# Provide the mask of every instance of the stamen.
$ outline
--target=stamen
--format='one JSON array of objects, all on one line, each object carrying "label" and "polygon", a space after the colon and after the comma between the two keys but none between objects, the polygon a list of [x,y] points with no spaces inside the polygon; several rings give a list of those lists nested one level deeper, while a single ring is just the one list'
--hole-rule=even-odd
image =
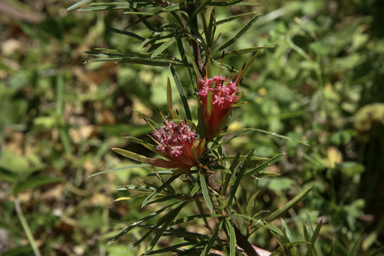
[{"label": "stamen", "polygon": [[154,128],[147,118],[143,117],[142,118],[147,122],[148,126],[149,124],[150,126],[155,132],[159,134],[159,131],[158,133],[157,129]]},{"label": "stamen", "polygon": [[166,123],[167,127],[168,125],[168,121],[164,116],[160,109],[156,106],[157,109]]}]

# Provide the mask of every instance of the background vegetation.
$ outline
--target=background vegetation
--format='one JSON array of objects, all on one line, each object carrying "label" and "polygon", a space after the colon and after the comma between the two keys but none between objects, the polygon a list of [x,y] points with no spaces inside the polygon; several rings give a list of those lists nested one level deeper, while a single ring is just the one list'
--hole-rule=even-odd
[{"label": "background vegetation", "polygon": [[[60,1],[0,1],[1,56],[0,63],[0,134],[1,142],[0,169],[1,188],[0,251],[5,255],[29,255],[33,252],[26,237],[32,236],[43,255],[139,255],[143,248],[124,253],[129,244],[140,236],[140,230],[136,230],[106,248],[105,243],[123,228],[159,206],[155,205],[140,210],[141,200],[113,202],[115,198],[125,195],[113,188],[149,174],[143,169],[116,172],[87,179],[88,176],[100,171],[133,164],[110,151],[110,147],[124,147],[142,154],[149,154],[143,148],[127,142],[122,136],[143,136],[152,129],[131,109],[137,109],[150,117],[157,118],[155,106],[166,107],[166,78],[171,76],[168,67],[164,68],[107,62],[82,63],[93,58],[81,52],[96,48],[127,49],[140,46],[135,39],[111,32],[108,27],[122,29],[138,19],[118,12],[77,13],[64,11],[73,3]],[[321,218],[324,223],[320,233],[319,246],[327,253],[333,245],[336,255],[367,255],[384,243],[384,190],[381,184],[384,179],[384,88],[382,84],[384,78],[383,1],[293,1],[271,0],[262,2],[251,10],[262,13],[261,17],[233,48],[264,46],[276,46],[262,51],[242,84],[247,105],[235,111],[232,127],[250,127],[264,129],[308,142],[311,148],[257,133],[235,139],[228,151],[241,149],[244,154],[254,147],[258,156],[270,157],[280,152],[287,152],[286,158],[268,169],[281,174],[278,178],[260,180],[261,189],[257,206],[258,210],[274,210],[306,187],[313,186],[313,190],[301,204],[286,214],[286,224],[295,238],[303,238],[302,223],[317,225]],[[271,251],[279,245],[267,230],[261,230],[253,236],[254,244]],[[249,20],[245,19],[220,26],[223,42],[232,37],[234,32]],[[218,8],[216,14],[218,19],[250,11],[244,7],[238,6],[232,9]],[[237,56],[226,60],[239,69],[249,56]],[[163,246],[171,245],[172,240],[163,240]],[[186,73],[181,81],[188,82]],[[286,225],[278,220],[275,225]]]}]

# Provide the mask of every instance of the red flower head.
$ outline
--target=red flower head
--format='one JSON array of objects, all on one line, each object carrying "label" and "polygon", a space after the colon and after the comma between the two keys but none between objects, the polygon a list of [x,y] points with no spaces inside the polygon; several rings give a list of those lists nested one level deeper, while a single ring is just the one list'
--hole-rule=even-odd
[{"label": "red flower head", "polygon": [[218,136],[224,129],[228,122],[229,116],[234,108],[241,97],[241,95],[238,95],[238,85],[239,83],[231,81],[226,82],[227,79],[221,76],[215,76],[215,77],[208,79],[206,77],[200,80],[198,91],[199,98],[202,103],[204,117],[206,137],[208,139],[212,139]]},{"label": "red flower head", "polygon": [[170,121],[166,121],[163,127],[155,130],[152,133],[154,139],[157,144],[156,150],[163,152],[163,156],[164,156],[174,162],[180,164],[180,168],[181,167],[189,168],[196,165],[201,154],[205,147],[200,147],[204,141],[195,138],[195,134],[190,128],[186,121],[181,121],[177,123]]},{"label": "red flower head", "polygon": [[157,148],[153,146],[133,137],[128,137],[133,141],[143,145],[152,151],[159,154],[168,160],[156,158],[150,158],[128,151],[121,149],[112,149],[116,152],[124,156],[142,163],[164,168],[173,169],[177,168],[172,175],[176,175],[185,172],[187,177],[191,167],[199,165],[198,161],[205,149],[205,139],[199,139],[195,138],[195,134],[192,130],[187,122],[180,119],[179,121],[169,121],[165,119],[161,112],[160,112],[164,119],[164,124],[161,128],[155,129],[146,118],[144,118],[148,124],[152,126],[153,130],[151,138],[157,144]]}]

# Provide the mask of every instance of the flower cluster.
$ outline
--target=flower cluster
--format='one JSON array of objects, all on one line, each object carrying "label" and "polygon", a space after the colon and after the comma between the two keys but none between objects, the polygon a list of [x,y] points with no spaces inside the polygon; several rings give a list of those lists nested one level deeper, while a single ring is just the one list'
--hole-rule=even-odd
[{"label": "flower cluster", "polygon": [[226,78],[220,76],[216,76],[210,79],[204,78],[200,81],[198,91],[199,98],[202,103],[205,123],[206,132],[206,136],[208,139],[212,139],[218,136],[227,124],[230,113],[231,113],[235,103],[237,103],[239,99],[238,92],[238,83],[232,81],[226,82]]},{"label": "flower cluster", "polygon": [[198,159],[195,159],[193,151],[197,154],[198,158],[201,154],[202,149],[200,147],[201,140],[195,139],[195,134],[190,128],[186,121],[180,121],[179,123],[175,123],[170,121],[166,121],[163,127],[153,131],[152,134],[157,144],[157,150],[168,154],[168,158],[173,161],[180,163],[188,167],[194,166]]}]

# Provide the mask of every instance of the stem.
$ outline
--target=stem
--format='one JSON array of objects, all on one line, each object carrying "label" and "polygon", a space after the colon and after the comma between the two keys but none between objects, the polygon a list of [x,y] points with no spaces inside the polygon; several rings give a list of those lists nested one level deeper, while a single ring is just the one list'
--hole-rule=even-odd
[{"label": "stem", "polygon": [[[193,50],[195,62],[196,62],[198,70],[201,76],[203,76],[203,69],[204,65],[202,61],[201,54],[201,50],[199,46],[196,42],[192,40],[191,42]],[[189,4],[187,8],[187,12],[189,17],[192,15],[195,9],[195,5],[193,4]],[[196,16],[191,20],[192,25],[198,28],[197,16]],[[191,33],[191,34],[195,35],[192,30]]]},{"label": "stem", "polygon": [[254,248],[249,242],[246,236],[243,235],[236,224],[232,218],[232,220],[234,227],[236,237],[237,245],[245,251],[248,256],[260,256],[255,250]]},{"label": "stem", "polygon": [[15,199],[15,208],[19,219],[21,223],[29,241],[34,252],[35,256],[41,256],[40,252],[33,237],[32,233],[26,220],[22,212],[19,201],[18,202],[18,197],[16,194]]}]

